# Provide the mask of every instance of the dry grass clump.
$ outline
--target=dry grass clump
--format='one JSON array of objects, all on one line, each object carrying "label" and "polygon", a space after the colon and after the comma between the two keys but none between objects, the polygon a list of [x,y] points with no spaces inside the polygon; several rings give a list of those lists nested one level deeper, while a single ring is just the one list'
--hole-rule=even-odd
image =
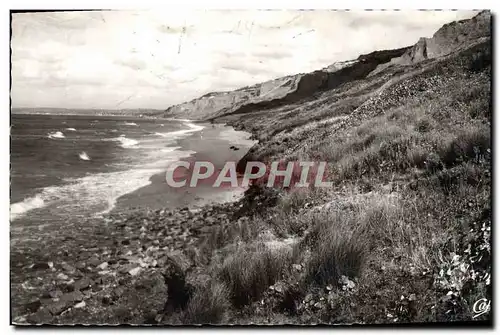
[{"label": "dry grass clump", "polygon": [[211,228],[210,233],[206,236],[201,244],[198,261],[205,264],[209,263],[213,252],[216,250],[222,249],[226,246],[236,243],[253,241],[264,229],[267,229],[267,225],[262,218],[258,216],[255,216],[251,218],[242,218],[235,222],[231,222],[230,224],[222,225],[216,225]]},{"label": "dry grass clump", "polygon": [[193,325],[194,324],[218,324],[224,322],[230,307],[229,295],[230,293],[226,286],[222,283],[212,280],[207,283],[196,287],[193,295],[182,314],[181,319],[183,324]]},{"label": "dry grass clump", "polygon": [[308,285],[312,284],[319,285],[336,284],[342,275],[353,277],[358,276],[361,270],[366,257],[367,248],[364,239],[364,223],[357,221],[359,214],[358,210],[351,211],[347,209],[343,212],[335,210],[326,209],[312,215],[308,218],[311,222],[310,229],[301,244],[303,249],[308,248],[311,250],[311,257],[308,263],[306,276],[305,280]]},{"label": "dry grass clump", "polygon": [[246,305],[252,301],[259,298],[264,291],[277,280],[281,278],[290,265],[292,260],[292,253],[290,249],[284,248],[273,250],[268,249],[264,244],[259,243],[255,246],[245,246],[236,251],[233,255],[225,259],[218,274],[219,278],[228,286],[233,305],[240,307]]},{"label": "dry grass clump", "polygon": [[350,277],[358,277],[365,258],[364,254],[365,252],[362,241],[353,236],[348,237],[338,234],[330,232],[330,234],[322,237],[317,246],[312,253],[312,257],[308,264],[307,282],[316,284],[322,286],[329,284],[336,284],[342,275]]},{"label": "dry grass clump", "polygon": [[466,161],[472,159],[478,160],[487,153],[487,150],[491,148],[490,130],[486,127],[474,127],[474,128],[463,131],[453,139],[441,144],[441,146],[438,150],[442,161],[446,167],[450,167]]}]

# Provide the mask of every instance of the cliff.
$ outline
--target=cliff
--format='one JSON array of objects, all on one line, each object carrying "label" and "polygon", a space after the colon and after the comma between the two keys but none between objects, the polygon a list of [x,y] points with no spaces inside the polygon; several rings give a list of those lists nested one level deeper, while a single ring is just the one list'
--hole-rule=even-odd
[{"label": "cliff", "polygon": [[463,20],[446,24],[435,33],[432,38],[421,38],[414,46],[392,50],[376,51],[365,55],[361,55],[356,59],[336,63],[317,71],[311,73],[291,75],[229,92],[213,92],[187,102],[169,107],[164,113],[164,117],[174,117],[198,120],[209,120],[228,115],[243,114],[254,111],[272,108],[282,104],[292,103],[323,91],[333,89],[343,84],[375,75],[389,68],[397,68],[448,55],[453,51],[465,48],[488,37],[490,33],[490,21],[491,15],[489,11],[483,11],[473,18],[468,20]]}]

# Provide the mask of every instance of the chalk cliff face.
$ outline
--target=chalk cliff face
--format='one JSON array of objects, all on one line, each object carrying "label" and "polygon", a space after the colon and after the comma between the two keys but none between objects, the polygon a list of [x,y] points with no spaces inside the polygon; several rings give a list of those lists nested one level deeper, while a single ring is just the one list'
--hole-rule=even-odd
[{"label": "chalk cliff face", "polygon": [[359,59],[335,63],[323,69],[309,73],[292,75],[280,78],[229,92],[220,92],[210,93],[191,101],[169,107],[165,112],[164,117],[171,117],[186,118],[196,120],[209,120],[225,115],[245,113],[257,109],[267,109],[283,103],[293,102],[318,92],[334,88],[348,81],[364,78],[380,64],[388,62],[395,57],[401,56],[408,48],[400,48],[402,49],[378,51],[359,56]]},{"label": "chalk cliff face", "polygon": [[223,114],[236,106],[240,106],[249,103],[254,103],[266,100],[270,100],[282,97],[297,88],[297,83],[303,75],[296,75],[294,76],[288,76],[229,92],[213,92],[187,102],[169,107],[165,112],[165,116],[170,117],[179,117],[191,119],[204,119],[208,117],[212,117]]},{"label": "chalk cliff face", "polygon": [[472,44],[482,42],[482,40],[490,37],[491,21],[491,13],[488,11],[484,11],[470,19],[452,22],[443,26],[430,38],[423,37],[414,45],[407,50],[401,57],[397,57],[393,59],[388,63],[379,66],[371,75],[378,73],[390,66],[397,65],[410,65],[427,60],[445,56],[455,51],[468,47]]},{"label": "chalk cliff face", "polygon": [[245,114],[251,112],[264,110],[288,103],[293,103],[304,98],[324,91],[333,89],[343,84],[375,75],[389,68],[398,68],[428,60],[445,56],[454,51],[469,47],[475,43],[480,43],[489,38],[491,15],[489,11],[483,11],[471,19],[454,22],[445,25],[436,32],[432,38],[421,38],[414,46],[392,50],[377,51],[361,56],[354,60],[334,63],[329,66],[314,72],[287,76],[229,92],[214,92],[190,101],[169,107],[164,113],[164,117],[185,118],[196,120],[209,120],[229,115]]}]

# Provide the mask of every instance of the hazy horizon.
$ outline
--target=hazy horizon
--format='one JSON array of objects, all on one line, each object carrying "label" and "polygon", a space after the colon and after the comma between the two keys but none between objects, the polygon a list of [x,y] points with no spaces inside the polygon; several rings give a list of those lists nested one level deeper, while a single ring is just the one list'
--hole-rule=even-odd
[{"label": "hazy horizon", "polygon": [[109,11],[12,14],[12,83],[11,96],[13,108],[105,109],[109,110],[144,109],[164,110],[170,106],[196,98],[210,92],[229,91],[288,75],[311,72],[325,67],[335,62],[349,60],[376,50],[391,49],[413,45],[421,37],[429,37],[445,23],[474,16],[478,11],[340,11],[318,10],[308,11],[286,10],[223,10],[199,11],[171,11],[167,13],[148,11]]}]

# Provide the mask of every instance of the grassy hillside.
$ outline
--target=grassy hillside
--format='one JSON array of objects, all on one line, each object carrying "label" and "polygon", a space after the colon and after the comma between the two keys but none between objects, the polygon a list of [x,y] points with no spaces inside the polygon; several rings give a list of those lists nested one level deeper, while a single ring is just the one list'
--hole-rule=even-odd
[{"label": "grassy hillside", "polygon": [[[490,39],[482,35],[458,46],[452,53],[406,65],[395,64],[362,78],[355,78],[331,89],[298,100],[228,115],[218,119],[252,132],[259,142],[247,156],[246,160],[325,161],[329,163],[328,175],[335,185],[330,189],[298,189],[292,191],[252,188],[230,224],[214,226],[211,234],[203,242],[191,273],[193,282],[198,283],[203,276],[210,276],[203,285],[193,288],[193,296],[184,309],[167,317],[167,322],[200,323],[364,323],[429,322],[473,320],[473,303],[482,298],[491,299],[491,52]],[[490,319],[488,312],[475,320]]]}]

